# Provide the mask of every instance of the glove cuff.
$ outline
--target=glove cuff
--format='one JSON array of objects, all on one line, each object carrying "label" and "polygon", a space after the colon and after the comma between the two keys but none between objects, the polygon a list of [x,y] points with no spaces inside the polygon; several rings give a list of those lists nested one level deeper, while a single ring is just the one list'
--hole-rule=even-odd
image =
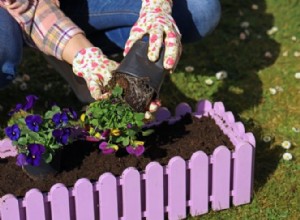
[{"label": "glove cuff", "polygon": [[141,12],[156,12],[158,13],[162,11],[168,14],[171,14],[172,12],[173,1],[171,0],[142,0],[142,7]]},{"label": "glove cuff", "polygon": [[73,70],[74,74],[80,77],[86,78],[86,73],[89,73],[96,68],[98,64],[97,65],[96,61],[101,59],[102,56],[104,56],[100,48],[96,47],[92,47],[88,48],[85,48],[79,51],[76,55],[72,62]]}]

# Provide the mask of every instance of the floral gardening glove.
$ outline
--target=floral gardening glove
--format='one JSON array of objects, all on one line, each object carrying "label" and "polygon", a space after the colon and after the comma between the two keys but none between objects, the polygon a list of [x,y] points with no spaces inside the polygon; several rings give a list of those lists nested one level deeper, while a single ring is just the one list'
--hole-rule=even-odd
[{"label": "floral gardening glove", "polygon": [[85,48],[78,52],[73,61],[73,71],[76,75],[85,79],[87,85],[92,97],[96,100],[107,98],[110,94],[110,90],[109,92],[106,88],[112,76],[112,71],[116,69],[118,65],[115,61],[108,59],[102,52],[99,48],[95,47]]},{"label": "floral gardening glove", "polygon": [[163,42],[165,46],[164,63],[164,69],[174,70],[181,54],[181,35],[175,22],[171,15],[172,9],[172,0],[142,0],[142,6],[139,17],[137,21],[132,28],[130,34],[129,38],[126,43],[124,52],[124,56],[126,56],[132,46],[137,40],[141,39],[145,34],[149,34],[149,43],[148,56],[149,60],[155,62],[159,57],[159,53]]}]

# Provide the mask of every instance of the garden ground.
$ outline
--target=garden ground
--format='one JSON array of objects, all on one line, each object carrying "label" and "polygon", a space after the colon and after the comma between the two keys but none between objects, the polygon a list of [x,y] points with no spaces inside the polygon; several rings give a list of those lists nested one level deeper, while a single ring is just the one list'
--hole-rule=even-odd
[{"label": "garden ground", "polygon": [[[246,0],[242,1],[226,0],[221,0],[223,12],[220,24],[212,34],[201,42],[191,45],[184,45],[182,58],[175,72],[165,81],[161,93],[162,104],[172,109],[180,102],[186,102],[194,106],[198,99],[208,99],[212,101],[223,101],[227,110],[232,111],[236,117],[244,123],[247,131],[252,131],[256,137],[257,145],[255,166],[254,197],[251,204],[233,208],[219,212],[212,212],[200,217],[203,219],[299,219],[300,213],[300,188],[299,184],[300,174],[300,79],[296,79],[295,74],[300,71],[300,23],[299,19],[300,1],[296,0],[279,1],[275,0]],[[45,61],[42,55],[26,48],[20,71],[20,77],[14,84],[0,92],[0,126],[3,130],[5,126],[9,109],[17,103],[22,102],[27,94],[37,94],[40,98],[39,103],[45,105],[49,102],[55,102],[62,106],[72,106],[79,111],[83,105],[77,99],[67,84]],[[217,80],[215,74],[222,70],[228,72],[228,77],[223,80]],[[292,161],[283,161],[282,154],[289,151],[293,156]],[[281,143],[286,140],[291,142],[292,146],[289,150],[282,148]],[[213,80],[213,85],[207,85],[207,79]],[[189,219],[199,219],[190,217]]]}]

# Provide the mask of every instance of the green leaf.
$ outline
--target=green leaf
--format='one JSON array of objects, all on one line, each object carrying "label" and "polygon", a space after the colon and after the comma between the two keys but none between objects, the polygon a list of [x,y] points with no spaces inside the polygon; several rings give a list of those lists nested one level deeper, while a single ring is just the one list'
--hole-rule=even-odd
[{"label": "green leaf", "polygon": [[50,148],[54,150],[59,149],[61,146],[61,144],[52,144],[48,146],[50,147]]},{"label": "green leaf", "polygon": [[43,157],[46,163],[50,163],[51,162],[53,158],[52,153],[47,152],[45,153],[44,153]]},{"label": "green leaf", "polygon": [[33,132],[29,132],[28,134],[30,138],[34,140],[38,140],[40,136],[39,135],[38,133]]},{"label": "green leaf", "polygon": [[129,137],[124,137],[122,143],[123,146],[128,146],[129,144]]},{"label": "green leaf", "polygon": [[123,91],[123,89],[118,85],[116,85],[112,92],[112,96],[115,97],[120,97],[122,95]]},{"label": "green leaf", "polygon": [[141,121],[144,119],[144,113],[135,113],[134,116],[136,120]]},{"label": "green leaf", "polygon": [[142,131],[142,135],[144,136],[148,136],[154,132],[154,129],[147,129],[149,130]]},{"label": "green leaf", "polygon": [[19,146],[20,145],[27,145],[28,141],[26,137],[23,137],[19,138],[17,142]]}]

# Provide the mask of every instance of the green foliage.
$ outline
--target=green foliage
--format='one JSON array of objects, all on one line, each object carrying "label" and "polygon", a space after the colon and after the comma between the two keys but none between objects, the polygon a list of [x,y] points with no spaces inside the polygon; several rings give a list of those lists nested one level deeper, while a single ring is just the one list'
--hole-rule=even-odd
[{"label": "green foliage", "polygon": [[111,146],[127,147],[129,145],[133,146],[139,135],[145,136],[151,134],[152,130],[148,129],[148,130],[142,129],[146,121],[144,117],[144,113],[140,113],[136,112],[126,103],[122,97],[123,89],[117,85],[113,90],[111,96],[107,99],[102,100],[91,103],[88,107],[85,113],[84,122],[85,125],[90,128],[88,133],[92,136],[98,137],[100,139],[106,139],[107,137],[103,137],[103,133],[106,131],[109,132],[108,143]]}]

